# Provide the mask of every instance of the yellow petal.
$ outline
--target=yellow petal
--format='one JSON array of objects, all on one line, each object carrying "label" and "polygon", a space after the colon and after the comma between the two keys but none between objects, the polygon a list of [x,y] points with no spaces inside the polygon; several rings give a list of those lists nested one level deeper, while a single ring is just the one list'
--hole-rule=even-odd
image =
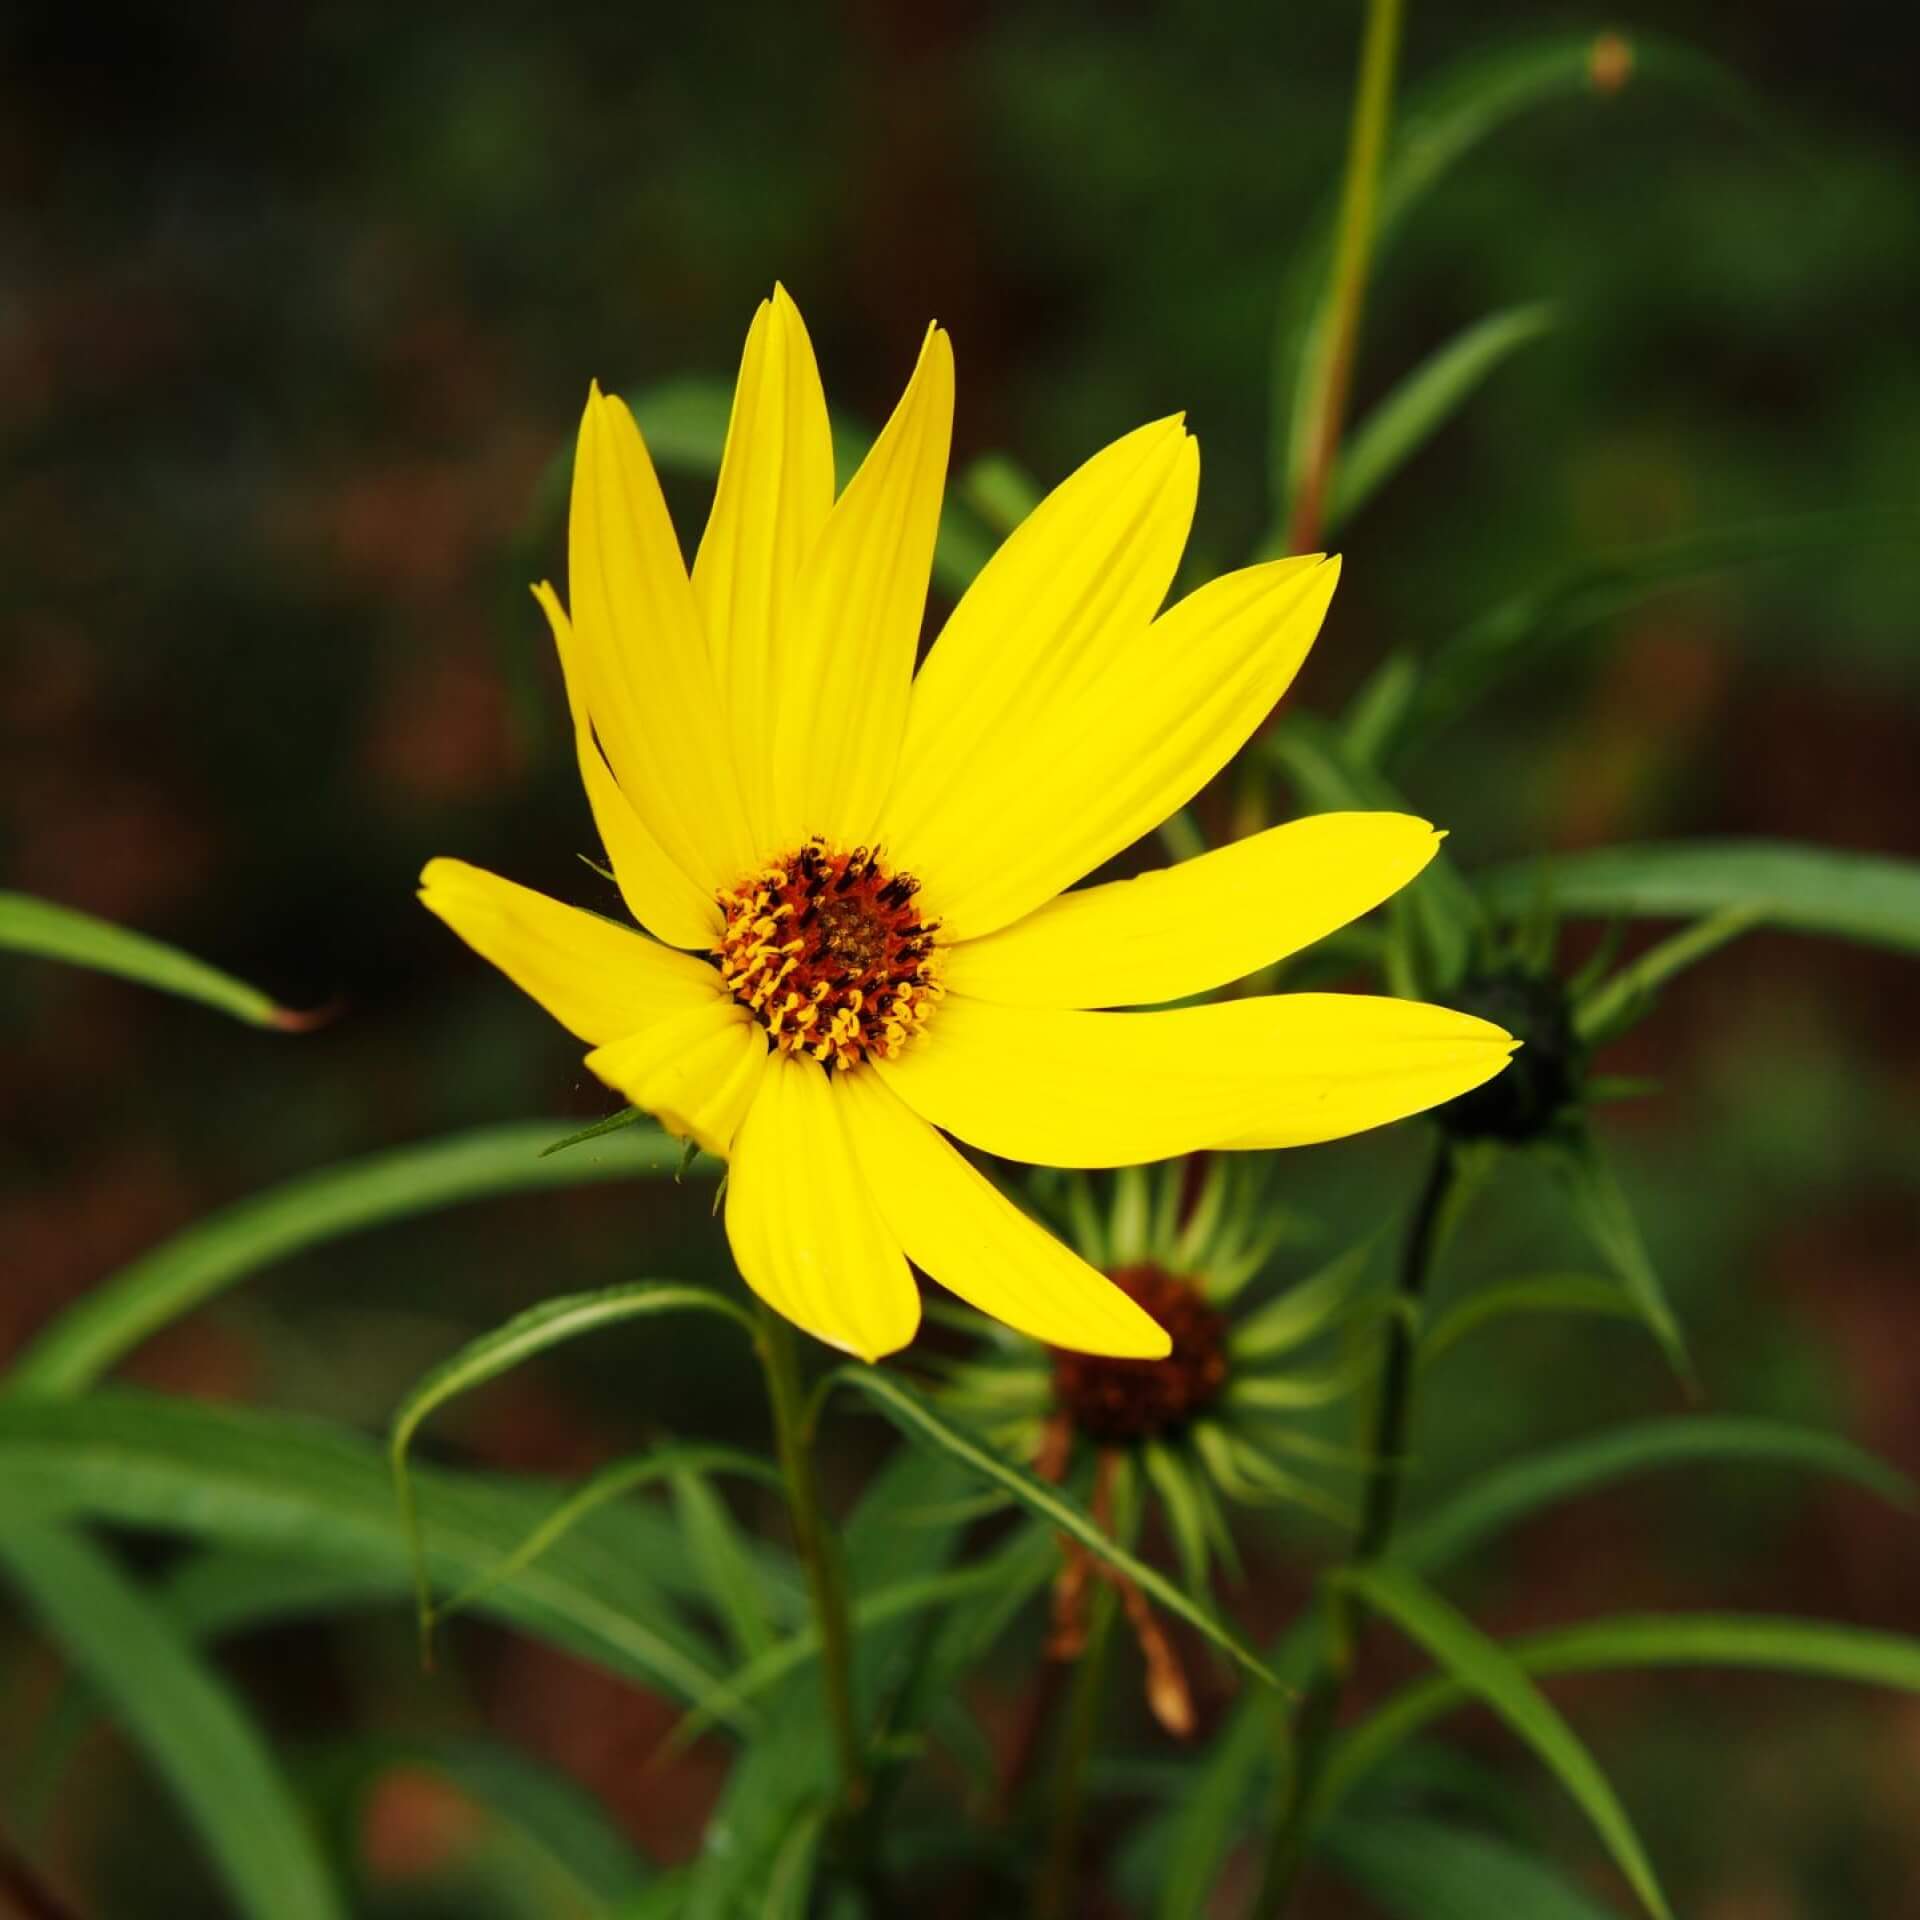
[{"label": "yellow petal", "polygon": [[1167,1356],[1171,1343],[1165,1331],[1119,1288],[1015,1207],[949,1144],[870,1073],[855,1071],[836,1083],[854,1150],[886,1225],[918,1267],[982,1312],[1046,1344],[1112,1356],[1155,1359]]},{"label": "yellow petal", "polygon": [[658,1019],[720,996],[719,974],[712,967],[614,923],[457,860],[436,857],[421,873],[422,902],[480,955],[492,963],[578,1037],[596,1046],[627,1036]]},{"label": "yellow petal", "polygon": [[923,1117],[986,1152],[1041,1164],[1091,1167],[1135,1164],[1212,1146],[1294,1145],[1340,1137],[1423,1110],[1480,1084],[1502,1068],[1515,1043],[1501,1029],[1470,1016],[1420,1003],[1345,994],[1298,994],[1252,998],[1155,1012],[1121,1013],[1007,1006],[950,993],[920,1037],[896,1060],[876,1063],[887,1083]]},{"label": "yellow petal", "polygon": [[724,1159],[765,1073],[767,1050],[764,1032],[740,1003],[729,996],[716,996],[649,1025],[638,1033],[591,1052],[585,1060],[590,1070],[634,1104],[655,1115],[667,1130]]},{"label": "yellow petal", "polygon": [[596,385],[588,400],[577,447],[570,525],[571,613],[587,708],[626,800],[667,855],[704,893],[735,884],[754,865],[754,850],[741,803],[733,753],[683,559],[646,448],[623,401],[602,396]]},{"label": "yellow petal", "polygon": [[704,892],[668,857],[623,796],[595,739],[586,706],[584,680],[567,617],[551,584],[542,582],[532,590],[548,618],[560,657],[575,734],[578,765],[598,832],[625,903],[636,919],[658,938],[678,947],[706,950],[716,945],[722,920],[716,896]]},{"label": "yellow petal", "polygon": [[886,838],[896,866],[922,880],[926,905],[954,940],[978,938],[1027,914],[1167,818],[1229,760],[1285,690],[1316,635],[1337,578],[1337,563],[1309,557],[1279,561],[1225,575],[1175,605],[1141,633],[1115,635],[1089,678],[1025,701],[940,809],[910,833],[889,817]]},{"label": "yellow petal", "polygon": [[692,583],[733,738],[748,818],[769,858],[787,849],[772,842],[767,798],[778,691],[787,683],[777,644],[783,620],[790,618],[799,570],[826,522],[834,497],[834,461],[826,403],[813,353],[800,313],[782,287],[756,312],[744,350],[713,507],[693,568]]},{"label": "yellow petal", "polygon": [[749,1285],[769,1306],[817,1338],[870,1361],[907,1344],[918,1327],[919,1295],[897,1241],[887,1230],[852,1155],[839,1105],[824,1069],[809,1059],[776,1053],[769,1058],[758,1092],[735,1139],[726,1195],[726,1228],[736,1262]]},{"label": "yellow petal", "polygon": [[943,966],[948,989],[976,997],[1028,1005],[1090,1008],[1143,1005],[1200,994],[1300,950],[1375,907],[1412,879],[1433,856],[1440,838],[1426,821],[1386,811],[1318,815],[1275,827],[1173,867],[1062,895],[1009,927],[951,948]]},{"label": "yellow petal", "polygon": [[889,423],[833,508],[799,575],[791,623],[779,642],[782,680],[774,731],[771,825],[774,839],[783,850],[817,832],[845,846],[871,842],[882,801],[895,773],[925,603],[950,441],[953,401],[953,362],[947,335],[931,328],[912,379]]},{"label": "yellow petal", "polygon": [[955,795],[970,794],[976,774],[1027,735],[1033,713],[1070,714],[1117,644],[1140,639],[1166,596],[1191,527],[1198,481],[1198,449],[1177,416],[1137,429],[1093,456],[1049,494],[994,554],[955,607],[914,684],[898,778],[885,808],[883,840],[910,872],[935,871],[940,849],[961,833],[953,819]]}]

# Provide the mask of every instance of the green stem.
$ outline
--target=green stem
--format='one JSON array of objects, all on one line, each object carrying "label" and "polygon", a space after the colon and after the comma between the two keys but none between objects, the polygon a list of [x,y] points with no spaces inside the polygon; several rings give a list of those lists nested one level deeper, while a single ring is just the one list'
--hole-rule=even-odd
[{"label": "green stem", "polygon": [[804,1408],[793,1332],[786,1321],[760,1302],[754,1343],[763,1368],[797,1552],[806,1570],[821,1647],[821,1667],[840,1780],[840,1815],[848,1821],[865,1807],[869,1792],[853,1698],[852,1645],[847,1598],[836,1545],[823,1515],[811,1455],[811,1422]]},{"label": "green stem", "polygon": [[[1344,1566],[1360,1565],[1382,1557],[1390,1545],[1405,1473],[1422,1307],[1433,1260],[1456,1188],[1458,1167],[1449,1141],[1440,1137],[1404,1246],[1393,1310],[1388,1321],[1381,1385],[1370,1444],[1361,1518]],[[1254,1910],[1255,1920],[1277,1920],[1286,1910],[1304,1861],[1310,1836],[1305,1817],[1329,1751],[1345,1692],[1356,1660],[1361,1622],[1357,1606],[1338,1581],[1322,1580],[1317,1598],[1322,1647],[1290,1727],[1282,1721],[1282,1753],[1265,1870]]]},{"label": "green stem", "polygon": [[1378,180],[1390,115],[1402,11],[1401,0],[1369,0],[1366,31],[1362,47],[1325,328],[1318,346],[1320,370],[1310,403],[1305,462],[1287,531],[1286,550],[1297,554],[1315,549],[1319,540],[1346,411],[1371,259]]},{"label": "green stem", "polygon": [[1092,1597],[1087,1639],[1077,1664],[1059,1749],[1055,1759],[1047,1854],[1032,1905],[1033,1920],[1069,1920],[1077,1909],[1073,1896],[1078,1880],[1077,1866],[1087,1770],[1099,1732],[1109,1654],[1119,1599],[1112,1587],[1102,1582]]}]

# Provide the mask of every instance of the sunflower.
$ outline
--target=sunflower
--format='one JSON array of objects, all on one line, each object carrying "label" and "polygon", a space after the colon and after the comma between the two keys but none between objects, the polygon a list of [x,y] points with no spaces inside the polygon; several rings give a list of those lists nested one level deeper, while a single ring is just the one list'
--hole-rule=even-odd
[{"label": "sunflower", "polygon": [[621,400],[591,390],[578,438],[569,528],[570,615],[549,585],[536,588],[562,659],[583,783],[620,894],[641,932],[449,858],[426,865],[424,903],[589,1047],[588,1069],[675,1132],[729,1161],[725,1228],[741,1274],[768,1305],[823,1341],[872,1360],[909,1342],[921,1316],[912,1263],[984,1313],[1049,1344],[1114,1355],[1162,1356],[1168,1337],[1139,1305],[1011,1204],[944,1136],[1001,1157],[1061,1167],[1112,1167],[1210,1148],[1265,1148],[1327,1140],[1426,1109],[1498,1073],[1513,1043],[1491,1023],[1425,1004],[1341,994],[1289,994],[1136,1012],[1228,984],[1363,914],[1421,871],[1437,841],[1426,822],[1389,812],[1309,817],[1140,878],[1062,892],[1170,816],[1227,762],[1281,696],[1316,634],[1335,584],[1337,561],[1288,558],[1223,576],[1162,611],[1196,503],[1198,452],[1178,417],[1142,427],[1096,455],[1045,498],[979,573],[915,672],[950,438],[954,376],[948,336],[930,327],[904,398],[839,494],[824,395],[800,313],[778,287],[750,327],[712,512],[689,575],[641,434]]}]

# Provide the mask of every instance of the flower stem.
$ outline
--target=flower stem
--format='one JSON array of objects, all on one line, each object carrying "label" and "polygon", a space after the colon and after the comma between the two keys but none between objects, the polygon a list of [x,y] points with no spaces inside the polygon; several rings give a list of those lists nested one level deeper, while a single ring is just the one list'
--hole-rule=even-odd
[{"label": "flower stem", "polygon": [[1285,551],[1301,553],[1317,549],[1345,416],[1371,258],[1378,179],[1390,115],[1402,9],[1401,0],[1368,0],[1367,23],[1362,47],[1324,333],[1316,344],[1320,365],[1309,399],[1306,456],[1287,530]]},{"label": "flower stem", "polygon": [[823,1516],[811,1453],[811,1423],[804,1411],[794,1337],[787,1322],[761,1302],[758,1307],[755,1347],[763,1369],[797,1552],[806,1570],[821,1647],[821,1668],[839,1775],[841,1820],[845,1822],[863,1811],[869,1792],[853,1697],[852,1646],[847,1599],[835,1540]]},{"label": "flower stem", "polygon": [[1092,1595],[1087,1640],[1077,1663],[1054,1770],[1047,1853],[1032,1905],[1033,1920],[1069,1920],[1075,1909],[1079,1841],[1087,1771],[1098,1733],[1104,1698],[1107,1663],[1118,1605],[1116,1592],[1103,1582]]},{"label": "flower stem", "polygon": [[[1440,1137],[1408,1232],[1387,1330],[1381,1385],[1369,1449],[1361,1518],[1343,1567],[1365,1564],[1382,1556],[1390,1545],[1404,1478],[1422,1305],[1435,1252],[1456,1186],[1458,1168],[1450,1142]],[[1281,1721],[1282,1751],[1264,1875],[1254,1909],[1254,1920],[1277,1920],[1285,1912],[1305,1858],[1314,1793],[1323,1770],[1358,1650],[1360,1619],[1354,1603],[1337,1579],[1322,1581],[1316,1600],[1321,1630],[1320,1654],[1291,1723]]]}]

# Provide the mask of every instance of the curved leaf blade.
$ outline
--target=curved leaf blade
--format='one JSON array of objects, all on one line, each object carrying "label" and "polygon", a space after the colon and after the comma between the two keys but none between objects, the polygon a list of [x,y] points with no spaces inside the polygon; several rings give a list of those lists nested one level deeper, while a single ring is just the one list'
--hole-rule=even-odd
[{"label": "curved leaf blade", "polygon": [[1609,1920],[1609,1913],[1552,1873],[1548,1867],[1497,1837],[1426,1818],[1400,1815],[1334,1821],[1323,1842],[1345,1877],[1402,1920],[1488,1920],[1489,1916],[1525,1916],[1525,1920]]},{"label": "curved leaf blade", "polygon": [[1515,913],[1543,897],[1561,914],[1674,919],[1738,911],[1752,912],[1768,925],[1920,954],[1920,862],[1766,840],[1721,840],[1621,846],[1526,861],[1473,875],[1473,885],[1495,913]]},{"label": "curved leaf blade", "polygon": [[145,1339],[230,1286],[297,1252],[382,1224],[474,1199],[672,1171],[679,1165],[680,1145],[652,1125],[630,1127],[591,1150],[546,1160],[541,1157],[554,1138],[555,1123],[541,1121],[490,1128],[388,1150],[303,1175],[206,1216],[107,1279],[39,1334],[16,1361],[9,1384],[16,1391],[39,1394],[73,1394],[93,1384]]},{"label": "curved leaf blade", "polygon": [[1188,1622],[1254,1676],[1269,1685],[1275,1684],[1271,1672],[1237,1635],[1158,1572],[1118,1544],[1066,1493],[985,1447],[967,1433],[947,1422],[923,1397],[892,1376],[876,1369],[846,1366],[836,1370],[831,1381],[860,1392],[913,1441],[928,1444],[972,1472],[1002,1487],[1029,1511],[1072,1538],[1129,1579],[1160,1606]]},{"label": "curved leaf blade", "polygon": [[530,1308],[467,1344],[427,1374],[404,1398],[390,1425],[388,1453],[398,1505],[414,1568],[423,1649],[429,1645],[433,1612],[424,1541],[407,1460],[413,1437],[433,1411],[554,1347],[612,1325],[665,1312],[705,1310],[733,1320],[753,1337],[754,1322],[741,1307],[708,1289],[662,1282],[637,1282],[557,1298]]},{"label": "curved leaf blade", "polygon": [[0,947],[107,973],[168,994],[198,1002],[254,1026],[291,1032],[310,1028],[315,1019],[281,1007],[265,993],[171,945],[78,910],[18,892],[0,891]]},{"label": "curved leaf blade", "polygon": [[206,1666],[161,1610],[99,1549],[77,1534],[12,1514],[0,1536],[0,1567],[169,1785],[242,1912],[261,1920],[345,1920],[345,1907],[309,1829],[260,1733],[228,1687]]},{"label": "curved leaf blade", "polygon": [[1844,1438],[1767,1419],[1734,1416],[1694,1415],[1638,1423],[1510,1463],[1489,1473],[1402,1534],[1393,1552],[1396,1560],[1428,1570],[1456,1561],[1517,1521],[1569,1497],[1655,1468],[1706,1463],[1791,1466],[1837,1475],[1900,1507],[1912,1507],[1915,1491],[1903,1475]]},{"label": "curved leaf blade", "polygon": [[1589,1314],[1637,1320],[1641,1313],[1616,1282],[1596,1276],[1569,1273],[1527,1276],[1478,1289],[1434,1318],[1421,1334],[1417,1364],[1426,1368],[1472,1331],[1495,1320],[1519,1314]]},{"label": "curved leaf blade", "polygon": [[1491,1707],[1555,1774],[1589,1819],[1647,1911],[1658,1920],[1671,1920],[1670,1910],[1639,1839],[1608,1781],[1577,1736],[1512,1657],[1404,1568],[1376,1565],[1349,1568],[1340,1578],[1369,1605],[1423,1647],[1460,1685]]}]

